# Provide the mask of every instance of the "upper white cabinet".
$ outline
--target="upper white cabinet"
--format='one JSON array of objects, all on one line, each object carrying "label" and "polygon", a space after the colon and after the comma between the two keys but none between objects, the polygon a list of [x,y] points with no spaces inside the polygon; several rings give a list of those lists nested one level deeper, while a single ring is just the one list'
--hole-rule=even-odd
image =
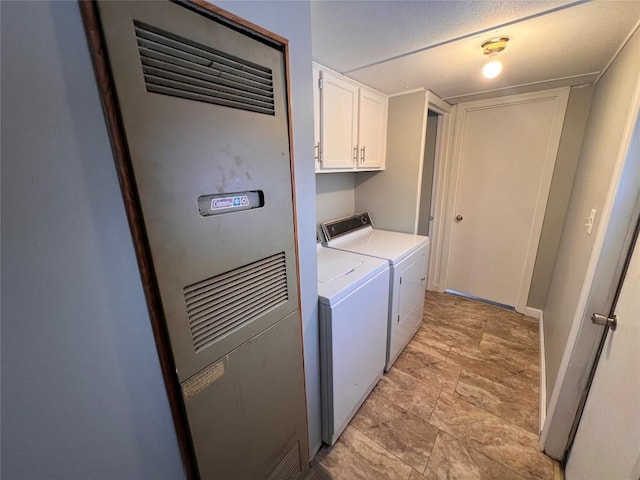
[{"label": "upper white cabinet", "polygon": [[383,170],[385,166],[386,146],[387,96],[314,64],[314,95],[316,172],[322,173],[370,170]]},{"label": "upper white cabinet", "polygon": [[359,167],[370,169],[383,169],[385,165],[386,151],[387,123],[387,99],[386,95],[380,93],[369,89],[359,88],[359,139],[360,159]]},{"label": "upper white cabinet", "polygon": [[337,168],[344,169],[354,168],[358,155],[358,95],[359,87],[337,76],[326,71],[321,71],[319,87],[320,99],[320,160],[321,168],[333,169]]}]

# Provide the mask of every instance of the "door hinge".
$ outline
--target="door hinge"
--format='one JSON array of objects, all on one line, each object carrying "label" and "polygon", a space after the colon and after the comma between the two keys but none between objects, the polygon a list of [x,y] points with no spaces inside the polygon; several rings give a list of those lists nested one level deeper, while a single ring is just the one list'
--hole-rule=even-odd
[{"label": "door hinge", "polygon": [[400,277],[399,284],[402,285],[402,277]]},{"label": "door hinge", "polygon": [[398,313],[397,320],[398,325],[400,321],[400,316]]},{"label": "door hinge", "polygon": [[322,89],[323,87],[323,80],[324,79],[320,78],[318,80],[318,85],[319,89]]},{"label": "door hinge", "polygon": [[603,326],[610,326],[611,330],[615,330],[617,326],[617,322],[618,320],[616,315],[609,317],[597,313],[593,313],[591,317],[592,323]]}]

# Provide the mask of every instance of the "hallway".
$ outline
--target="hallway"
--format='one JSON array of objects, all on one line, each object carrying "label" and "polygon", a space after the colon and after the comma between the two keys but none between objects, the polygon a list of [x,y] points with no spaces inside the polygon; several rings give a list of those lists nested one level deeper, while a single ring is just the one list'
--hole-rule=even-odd
[{"label": "hallway", "polygon": [[333,448],[323,447],[312,462],[314,471],[308,478],[381,480],[466,479],[554,479],[554,462],[538,450],[539,354],[538,321],[514,312],[449,294],[427,292],[423,325],[391,369],[376,387]]}]

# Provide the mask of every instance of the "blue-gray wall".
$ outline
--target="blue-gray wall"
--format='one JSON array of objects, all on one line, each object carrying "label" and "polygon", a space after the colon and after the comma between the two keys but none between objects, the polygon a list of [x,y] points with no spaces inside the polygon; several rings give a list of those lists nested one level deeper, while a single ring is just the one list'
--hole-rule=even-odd
[{"label": "blue-gray wall", "polygon": [[104,121],[77,2],[1,2],[2,177],[1,181],[2,343],[2,479],[178,479],[184,477],[176,439]]}]

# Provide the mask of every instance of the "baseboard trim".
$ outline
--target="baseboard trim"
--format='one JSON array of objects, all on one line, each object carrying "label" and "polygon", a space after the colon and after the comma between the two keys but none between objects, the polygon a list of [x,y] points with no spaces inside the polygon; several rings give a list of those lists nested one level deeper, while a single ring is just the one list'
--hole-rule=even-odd
[{"label": "baseboard trim", "polygon": [[539,407],[539,435],[541,434],[546,418],[546,373],[545,350],[544,324],[543,317],[543,312],[539,309],[539,339],[540,349],[539,347],[540,355],[540,385],[539,392],[540,390]]},{"label": "baseboard trim", "polygon": [[527,316],[535,318],[539,320],[541,320],[542,316],[542,310],[535,308],[526,306],[524,314]]},{"label": "baseboard trim", "polygon": [[310,462],[314,458],[321,448],[322,446],[322,442],[321,440],[318,444],[312,447],[310,447],[309,456],[309,458]]}]

